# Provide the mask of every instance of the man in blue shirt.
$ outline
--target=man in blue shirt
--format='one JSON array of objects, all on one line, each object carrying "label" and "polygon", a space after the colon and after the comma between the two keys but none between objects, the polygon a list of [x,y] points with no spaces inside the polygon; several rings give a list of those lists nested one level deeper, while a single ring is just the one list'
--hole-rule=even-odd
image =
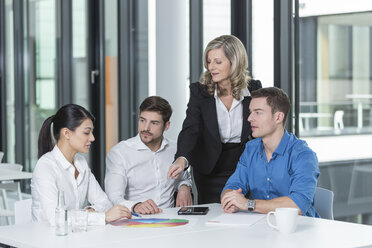
[{"label": "man in blue shirt", "polygon": [[[256,138],[246,144],[245,150],[241,156],[235,172],[228,180],[222,192],[221,199],[222,208],[226,212],[231,213],[241,210],[248,210],[263,213],[267,213],[281,207],[291,207],[299,209],[300,214],[308,216],[319,217],[314,208],[313,203],[315,191],[319,174],[318,161],[315,153],[307,146],[306,142],[287,132],[284,127],[290,107],[290,102],[286,93],[281,89],[274,87],[257,89],[252,94],[250,109],[251,114],[248,118],[252,128],[252,136]],[[244,198],[248,191],[251,199]]]}]

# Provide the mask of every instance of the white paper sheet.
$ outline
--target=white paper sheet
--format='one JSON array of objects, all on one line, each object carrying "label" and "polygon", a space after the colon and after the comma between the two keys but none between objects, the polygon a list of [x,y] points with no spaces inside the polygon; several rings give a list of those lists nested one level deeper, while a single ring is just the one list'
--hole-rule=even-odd
[{"label": "white paper sheet", "polygon": [[259,221],[260,220],[266,217],[266,215],[262,214],[243,212],[239,212],[235,213],[231,213],[233,214],[225,213],[214,218],[206,222],[207,224],[226,225],[252,225]]}]

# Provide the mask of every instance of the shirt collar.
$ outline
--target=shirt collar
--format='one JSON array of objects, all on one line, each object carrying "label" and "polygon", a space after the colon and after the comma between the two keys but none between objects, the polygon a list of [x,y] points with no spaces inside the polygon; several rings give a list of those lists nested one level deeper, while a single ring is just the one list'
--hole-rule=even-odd
[{"label": "shirt collar", "polygon": [[71,166],[73,165],[69,162],[67,160],[61,151],[58,147],[59,146],[55,145],[52,151],[53,156],[54,156],[62,167],[62,168],[66,170],[69,169],[70,165]]},{"label": "shirt collar", "polygon": [[[287,145],[289,141],[289,135],[286,129],[284,130],[284,134],[281,140],[281,141],[278,146],[274,152],[272,156],[274,159],[276,156],[277,155],[283,155],[285,152]],[[257,138],[260,139],[261,149],[261,157],[265,155],[266,157],[264,150],[264,146],[261,138]]]},{"label": "shirt collar", "polygon": [[287,131],[288,130],[284,130],[284,134],[281,140],[281,141],[275,151],[274,154],[283,155],[285,152],[289,139],[289,135]]},{"label": "shirt collar", "polygon": [[[63,169],[66,170],[71,169],[69,168],[74,166],[65,158],[65,157],[56,144],[51,152],[58,162]],[[75,154],[74,160],[74,164],[77,169],[80,172],[78,173],[83,175],[85,172],[85,171],[79,163],[77,159]]]},{"label": "shirt collar", "polygon": [[249,92],[248,88],[243,88],[241,92],[241,95],[240,100],[241,102],[244,98],[245,97],[250,96],[250,92]]},{"label": "shirt collar", "polygon": [[[249,92],[248,88],[243,88],[241,91],[241,95],[239,101],[239,102],[244,100],[244,97],[250,96],[250,92]],[[218,97],[217,91],[217,87],[216,87],[214,92],[214,96],[216,100]],[[235,98],[234,99],[235,101]]]},{"label": "shirt collar", "polygon": [[[149,147],[145,144],[142,141],[139,134],[137,134],[132,145],[133,148],[139,151],[142,150],[149,150],[151,151]],[[160,148],[155,152],[159,152],[163,150],[168,144],[169,143],[167,139],[163,136],[163,139]]]}]

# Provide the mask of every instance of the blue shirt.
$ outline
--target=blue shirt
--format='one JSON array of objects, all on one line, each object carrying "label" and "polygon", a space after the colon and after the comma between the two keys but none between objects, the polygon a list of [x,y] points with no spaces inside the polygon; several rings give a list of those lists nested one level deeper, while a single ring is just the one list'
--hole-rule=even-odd
[{"label": "blue shirt", "polygon": [[236,170],[227,182],[223,190],[230,189],[237,189],[241,188],[244,195],[249,191],[252,199],[263,199],[268,200],[284,196],[291,198],[305,216],[319,217],[315,210],[313,201],[319,175],[318,162],[316,155],[308,146],[306,142],[299,139],[294,135],[285,131],[280,143],[273,154],[269,163],[264,150],[264,146],[261,138],[257,138],[247,143],[244,151],[239,160]]}]

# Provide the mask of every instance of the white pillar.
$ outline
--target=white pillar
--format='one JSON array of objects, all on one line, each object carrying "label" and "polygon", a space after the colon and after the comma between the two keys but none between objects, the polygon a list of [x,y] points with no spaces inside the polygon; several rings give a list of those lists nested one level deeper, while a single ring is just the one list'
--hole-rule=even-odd
[{"label": "white pillar", "polygon": [[[181,129],[185,114],[186,106],[188,101],[189,89],[189,59],[188,8],[188,0],[156,0],[156,31],[155,35],[156,49],[155,53],[156,55],[156,94],[168,100],[172,107],[173,111],[170,128],[165,134],[166,137],[176,140]],[[153,81],[149,78],[149,82]]]}]

